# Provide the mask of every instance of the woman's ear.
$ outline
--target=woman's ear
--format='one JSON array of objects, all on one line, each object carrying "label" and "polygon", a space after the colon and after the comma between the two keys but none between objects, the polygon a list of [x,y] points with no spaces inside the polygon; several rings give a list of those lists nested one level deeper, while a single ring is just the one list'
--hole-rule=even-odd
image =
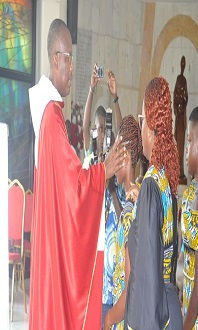
[{"label": "woman's ear", "polygon": [[153,130],[150,130],[148,127],[147,137],[148,141],[147,143],[149,146],[150,151],[152,154],[152,150],[154,145],[155,135]]},{"label": "woman's ear", "polygon": [[126,153],[125,162],[125,166],[129,163],[131,155],[130,154],[129,150],[125,150],[127,151],[124,153]]},{"label": "woman's ear", "polygon": [[150,142],[154,141],[154,137],[155,135],[154,131],[149,128],[148,129],[147,134],[148,138],[150,141]]}]

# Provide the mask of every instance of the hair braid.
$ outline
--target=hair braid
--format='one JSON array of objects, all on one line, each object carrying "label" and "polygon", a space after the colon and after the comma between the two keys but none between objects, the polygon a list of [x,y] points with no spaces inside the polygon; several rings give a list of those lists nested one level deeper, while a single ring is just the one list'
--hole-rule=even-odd
[{"label": "hair braid", "polygon": [[135,168],[137,163],[140,158],[142,158],[143,153],[142,150],[142,143],[141,134],[139,126],[137,122],[132,115],[127,115],[129,116],[124,117],[120,125],[119,132],[118,134],[122,136],[123,142],[125,144],[126,150],[129,150],[131,155],[132,167]]},{"label": "hair braid", "polygon": [[171,99],[169,87],[167,81],[161,77],[157,77],[151,80],[146,89],[144,99],[146,120],[149,128],[155,132],[155,137],[154,146],[152,152],[151,159],[150,163],[156,166],[157,169],[161,169],[163,165],[173,193],[176,196],[179,174],[179,157],[178,152],[174,138],[172,132],[172,116]]}]

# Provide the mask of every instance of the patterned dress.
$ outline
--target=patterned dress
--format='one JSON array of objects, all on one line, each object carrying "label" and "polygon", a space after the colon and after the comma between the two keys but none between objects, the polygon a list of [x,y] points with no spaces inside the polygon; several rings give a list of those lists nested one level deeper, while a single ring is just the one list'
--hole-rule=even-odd
[{"label": "patterned dress", "polygon": [[174,285],[175,281],[175,269],[177,257],[177,222],[177,204],[176,199],[172,195],[170,187],[163,168],[159,171],[152,165],[148,170],[142,183],[138,198],[137,205],[136,217],[131,226],[129,233],[128,243],[130,262],[130,275],[128,285],[125,313],[124,330],[161,330],[165,329],[172,330],[183,330],[182,318],[180,305]]},{"label": "patterned dress", "polygon": [[[113,305],[113,293],[112,295],[113,287],[113,275],[115,268],[116,242],[117,232],[118,220],[113,201],[111,196],[108,190],[106,188],[105,195],[105,217],[106,221],[105,236],[104,264],[103,287],[103,294],[102,303],[104,304]],[[116,193],[121,204],[123,208],[125,201],[125,191],[122,185],[117,185],[117,179],[115,178]]]},{"label": "patterned dress", "polygon": [[[128,235],[132,220],[134,217],[135,212],[134,203],[131,199],[128,199],[125,204],[123,209],[121,213],[118,225],[116,243],[116,256],[115,269],[113,277],[113,305],[115,305],[125,288],[125,248],[126,244],[128,241]],[[124,328],[124,321],[121,322],[121,323],[113,325],[112,328],[114,330],[123,330]]]},{"label": "patterned dress", "polygon": [[[183,297],[184,315],[186,315],[188,308],[194,284],[195,257],[195,253],[198,249],[198,211],[192,210],[191,208],[192,202],[194,198],[196,188],[195,187],[195,182],[193,179],[190,186],[184,191],[182,205],[182,234],[184,250],[184,268],[183,272],[184,274],[183,293]],[[198,330],[198,319],[197,317],[193,330]]]},{"label": "patterned dress", "polygon": [[[110,193],[107,188],[105,191],[105,238],[104,261],[103,287],[102,300],[102,304],[111,307],[113,303],[113,274],[115,269],[116,241],[117,234],[118,220],[113,201]],[[125,190],[123,186],[117,183],[117,179],[118,178],[114,177],[115,187],[117,196],[123,208],[125,202]],[[85,150],[85,158],[83,166],[85,168],[89,167],[90,163],[94,156],[92,150],[92,146],[90,142],[89,150]]]}]

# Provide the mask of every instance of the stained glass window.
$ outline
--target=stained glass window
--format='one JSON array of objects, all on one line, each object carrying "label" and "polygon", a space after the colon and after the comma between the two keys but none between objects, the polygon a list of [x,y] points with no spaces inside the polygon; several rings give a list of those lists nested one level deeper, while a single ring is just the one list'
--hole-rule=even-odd
[{"label": "stained glass window", "polygon": [[0,67],[15,70],[26,73],[32,73],[32,6],[30,0],[15,0],[9,1],[5,0],[1,0],[0,7]]},{"label": "stained glass window", "polygon": [[9,145],[9,159],[8,164],[9,168],[8,172],[11,174],[12,178],[17,178],[24,183],[24,182],[28,180],[29,170],[29,152],[31,148],[32,129],[31,125],[29,107],[28,89],[30,88],[30,84],[25,82],[21,82],[9,79],[4,78],[0,78],[0,95],[1,105],[0,118],[0,122],[4,122],[8,124],[9,130],[9,137],[8,141]]},{"label": "stained glass window", "polygon": [[33,132],[30,113],[28,89],[34,84],[34,73],[35,69],[34,64],[35,63],[33,53],[35,48],[33,44],[35,28],[35,6],[36,0],[0,0],[0,122],[6,122],[9,127],[9,138],[8,142],[9,148],[8,152],[9,156],[9,168],[8,173],[10,179],[18,178],[26,188],[32,188],[33,176]]}]

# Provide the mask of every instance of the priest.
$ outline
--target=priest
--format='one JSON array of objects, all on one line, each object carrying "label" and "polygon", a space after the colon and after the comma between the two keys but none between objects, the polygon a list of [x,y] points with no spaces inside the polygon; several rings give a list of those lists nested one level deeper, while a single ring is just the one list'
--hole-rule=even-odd
[{"label": "priest", "polygon": [[[80,161],[69,142],[62,110],[64,103],[62,99],[70,93],[73,65],[71,35],[65,23],[59,19],[55,19],[50,26],[48,35],[47,46],[50,69],[49,77],[42,76],[38,84],[29,90],[30,106],[35,135],[35,166],[34,189],[34,204],[32,234],[32,244],[30,293],[29,330],[83,330],[100,329],[101,315],[97,316],[101,307],[99,283],[102,283],[102,256],[97,251],[99,240],[100,223],[105,185],[105,181],[114,175],[124,164],[124,149],[120,140],[116,141],[104,163],[90,166],[89,170],[83,169]],[[98,301],[98,305],[93,308],[93,301]]]}]

